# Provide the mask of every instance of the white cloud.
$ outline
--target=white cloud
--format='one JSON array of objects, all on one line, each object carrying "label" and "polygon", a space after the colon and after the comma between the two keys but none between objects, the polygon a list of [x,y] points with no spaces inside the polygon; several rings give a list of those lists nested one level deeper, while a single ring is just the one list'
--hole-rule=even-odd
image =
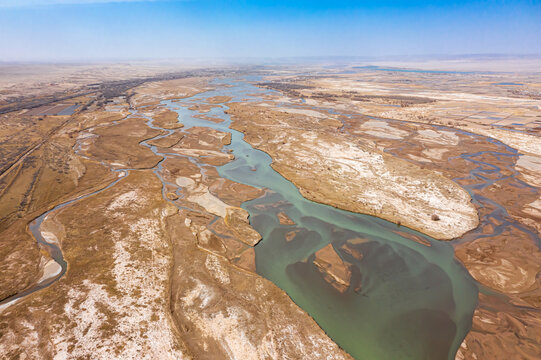
[{"label": "white cloud", "polygon": [[[0,0],[0,8],[26,8],[38,6],[70,5],[89,4],[112,3],[142,2],[150,2],[165,1],[163,0]],[[175,0],[168,0],[173,1]]]}]

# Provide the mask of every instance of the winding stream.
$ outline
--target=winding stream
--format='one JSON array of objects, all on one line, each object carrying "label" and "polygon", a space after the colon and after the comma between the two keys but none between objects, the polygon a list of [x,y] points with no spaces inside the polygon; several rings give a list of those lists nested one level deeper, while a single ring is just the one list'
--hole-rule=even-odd
[{"label": "winding stream", "polygon": [[42,235],[41,226],[44,220],[52,213],[80,200],[87,198],[108,189],[113,186],[128,175],[128,172],[124,170],[111,170],[119,173],[119,177],[103,188],[77,197],[73,199],[64,202],[47,211],[29,223],[29,230],[40,247],[45,249],[51,257],[60,267],[59,271],[47,276],[36,284],[27,289],[0,301],[0,306],[7,306],[16,302],[24,297],[49,286],[60,279],[67,271],[68,265],[64,258],[59,244],[53,239],[47,239]]}]

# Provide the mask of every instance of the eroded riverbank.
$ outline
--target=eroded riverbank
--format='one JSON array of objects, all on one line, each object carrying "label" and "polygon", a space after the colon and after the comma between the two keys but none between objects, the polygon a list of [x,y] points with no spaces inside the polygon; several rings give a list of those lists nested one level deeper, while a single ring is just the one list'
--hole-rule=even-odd
[{"label": "eroded riverbank", "polygon": [[[224,120],[219,123],[201,122],[196,112],[183,107],[178,109],[180,121],[187,127],[203,124],[232,134],[231,144],[226,146],[235,156],[235,160],[219,167],[221,175],[234,181],[265,189],[267,195],[242,205],[250,212],[252,226],[263,236],[263,240],[255,247],[257,272],[270,279],[287,292],[289,296],[315,319],[322,328],[341,346],[357,358],[416,358],[427,356],[434,358],[452,358],[469,328],[477,297],[477,288],[465,270],[454,258],[451,246],[377,218],[351,213],[309,201],[302,196],[294,185],[272,169],[270,156],[253,148],[243,140],[243,134],[229,128],[231,120],[222,107],[213,107],[204,115]],[[325,275],[314,263],[314,253],[331,243],[333,249],[346,263],[352,274],[345,289],[338,288],[325,279]],[[205,102],[206,97],[229,96],[234,102],[243,99],[259,100],[253,94],[265,92],[246,83],[229,81],[228,86],[184,100],[187,102]],[[280,224],[278,213],[286,214],[294,224]]]}]

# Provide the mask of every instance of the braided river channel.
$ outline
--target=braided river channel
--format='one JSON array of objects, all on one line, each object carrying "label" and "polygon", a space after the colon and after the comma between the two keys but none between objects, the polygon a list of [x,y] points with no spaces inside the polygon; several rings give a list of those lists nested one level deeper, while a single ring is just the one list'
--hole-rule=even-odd
[{"label": "braided river channel", "polygon": [[[218,168],[220,175],[233,181],[265,189],[265,195],[242,205],[250,214],[250,223],[264,238],[255,248],[257,272],[287,292],[294,302],[307,312],[336,343],[357,359],[452,359],[470,328],[473,312],[477,303],[478,287],[465,268],[456,260],[452,246],[414,231],[375,217],[353,213],[305,199],[292,183],[273,170],[271,157],[246,142],[242,133],[229,128],[232,119],[225,112],[227,104],[212,108],[206,115],[223,119],[222,123],[215,123],[193,117],[197,112],[169,101],[163,101],[169,108],[178,112],[180,121],[185,127],[202,126],[232,133],[232,142],[225,148],[232,150],[236,160]],[[323,275],[313,263],[315,252],[331,243],[337,254],[352,266],[351,286],[342,293],[323,279]],[[226,85],[182,100],[183,103],[206,103],[206,99],[215,96],[231,96],[233,101],[262,101],[258,96],[273,91],[259,88],[245,81],[219,80],[217,84]],[[277,215],[280,211],[287,214],[295,225],[280,225]],[[344,251],[344,244],[363,256],[352,256],[351,251]],[[286,234],[293,232],[297,235],[289,242]]]}]

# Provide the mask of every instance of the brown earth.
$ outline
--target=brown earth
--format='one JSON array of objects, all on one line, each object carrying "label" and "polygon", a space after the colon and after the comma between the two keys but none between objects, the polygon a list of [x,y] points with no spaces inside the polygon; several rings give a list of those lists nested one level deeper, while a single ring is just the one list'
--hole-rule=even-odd
[{"label": "brown earth", "polygon": [[167,136],[156,139],[149,140],[147,143],[150,145],[164,148],[168,148],[173,147],[179,143],[180,141],[184,136],[185,135],[179,132],[175,132]]},{"label": "brown earth", "polygon": [[193,127],[182,133],[183,137],[175,144],[171,147],[167,149],[168,152],[180,155],[193,157],[206,164],[217,166],[223,165],[230,161],[234,155],[225,153],[221,151],[222,146],[230,142],[230,135],[231,134],[208,128],[202,127]]},{"label": "brown earth", "polygon": [[81,152],[82,154],[91,158],[99,159],[120,168],[153,168],[162,158],[140,146],[140,142],[165,133],[165,131],[152,129],[145,124],[146,120],[142,118],[129,118],[107,127],[99,127],[91,132],[98,137],[89,138]]},{"label": "brown earth", "polygon": [[217,107],[217,105],[207,104],[194,104],[190,106],[189,105],[188,109],[197,111],[201,113],[206,113],[210,111],[213,108]]},{"label": "brown earth", "polygon": [[220,118],[212,117],[202,114],[197,114],[199,115],[194,115],[195,118],[197,118],[209,121],[216,123],[220,123],[224,121],[224,120]]},{"label": "brown earth", "polygon": [[231,101],[232,97],[228,96],[215,96],[213,97],[207,98],[206,101],[211,104],[220,104],[225,103]]},{"label": "brown earth", "polygon": [[174,111],[170,110],[160,111],[157,115],[153,115],[153,123],[155,126],[167,129],[177,129],[183,127],[183,124],[178,122],[178,114]]},{"label": "brown earth", "polygon": [[324,275],[325,280],[328,282],[341,292],[345,292],[349,288],[351,277],[351,264],[343,261],[333,248],[332,244],[329,244],[322,248],[315,253],[314,263],[317,267]]},{"label": "brown earth", "polygon": [[[69,270],[58,282],[0,310],[0,352],[9,358],[28,357],[107,358],[111,356],[134,359],[146,354],[163,358],[299,358],[346,359],[350,357],[328,338],[312,319],[273,284],[255,274],[253,243],[260,237],[247,223],[247,212],[237,207],[244,201],[261,195],[261,190],[220,178],[212,164],[228,162],[231,157],[221,150],[230,140],[229,135],[206,128],[193,128],[185,132],[178,129],[168,137],[154,141],[163,149],[179,155],[164,160],[161,174],[170,184],[162,184],[151,169],[161,159],[139,143],[164,132],[147,128],[144,118],[113,119],[95,109],[84,113],[74,128],[63,134],[69,139],[73,157],[84,165],[97,167],[91,185],[95,187],[117,176],[107,168],[138,168],[147,170],[131,170],[128,176],[106,190],[73,203],[51,214],[41,227],[59,240]],[[131,100],[133,106],[155,103],[165,93],[175,96],[201,91],[196,85],[206,83],[196,78],[192,84],[184,80],[185,91],[177,84],[149,84],[135,90]],[[35,242],[24,229],[29,219],[23,218],[7,230]],[[41,262],[9,250],[26,258],[28,267]],[[18,266],[15,259],[6,258],[2,265]],[[13,283],[15,288],[29,285],[19,280]],[[162,197],[163,185],[167,194],[174,194],[166,200]],[[180,214],[172,202],[183,209]]]},{"label": "brown earth", "polygon": [[277,214],[279,221],[279,223],[282,225],[295,225],[294,221],[285,213],[284,212],[280,212]]},{"label": "brown earth", "polygon": [[480,294],[479,299],[479,305],[474,314],[472,328],[459,350],[456,357],[457,360],[468,359],[526,359],[530,360],[539,359],[541,338],[541,320],[539,308],[514,304],[504,297],[497,295],[493,296]]}]

